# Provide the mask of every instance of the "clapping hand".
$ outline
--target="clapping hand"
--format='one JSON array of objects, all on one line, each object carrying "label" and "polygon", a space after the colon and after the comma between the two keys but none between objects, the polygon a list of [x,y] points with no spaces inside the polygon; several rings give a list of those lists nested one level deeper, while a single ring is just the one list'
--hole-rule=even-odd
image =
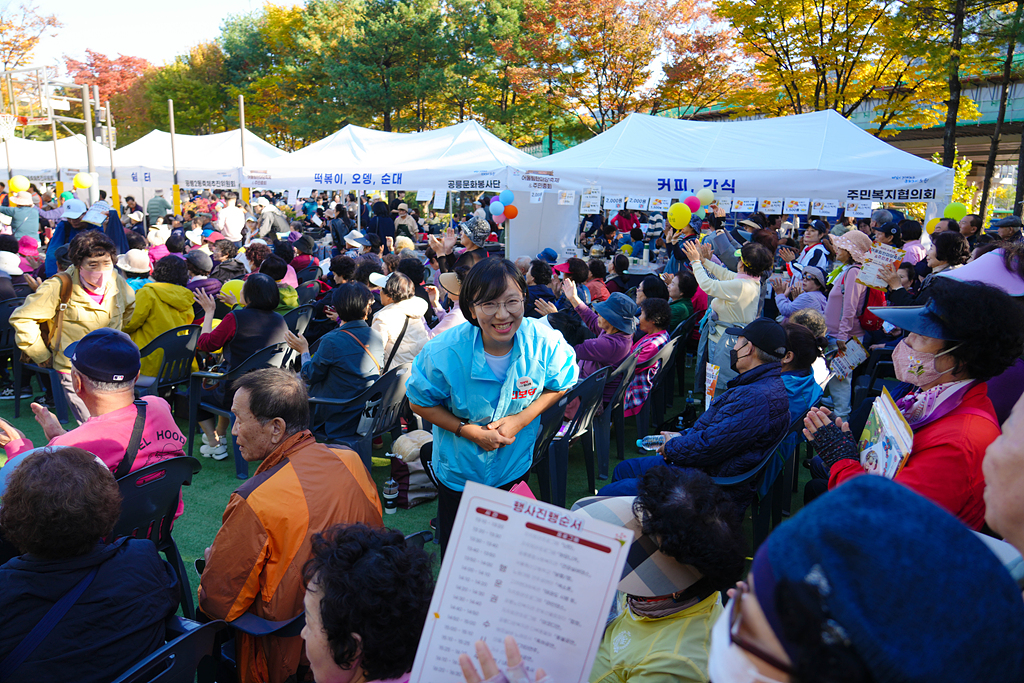
[{"label": "clapping hand", "polygon": [[701,243],[698,247],[702,258],[706,260],[711,260],[713,253],[713,247],[710,242],[705,243]]},{"label": "clapping hand", "polygon": [[443,238],[443,254],[447,255],[453,253],[457,241],[457,237],[454,230],[450,228],[445,231]]},{"label": "clapping hand", "polygon": [[689,241],[683,244],[682,249],[686,257],[691,263],[695,263],[701,260],[702,256],[698,245],[693,241]]},{"label": "clapping hand", "polygon": [[557,312],[557,307],[549,301],[541,299],[535,301],[535,310],[539,315],[544,316]]},{"label": "clapping hand", "polygon": [[795,252],[791,249],[787,247],[781,247],[778,252],[783,261],[787,262],[791,262],[795,260],[796,256]]},{"label": "clapping hand", "polygon": [[212,317],[216,308],[216,300],[200,288],[194,292],[196,301],[204,311],[207,317],[212,319]]},{"label": "clapping hand", "polygon": [[893,263],[888,267],[879,268],[879,277],[886,282],[889,289],[896,289],[902,286],[898,273],[899,269],[899,263]]}]

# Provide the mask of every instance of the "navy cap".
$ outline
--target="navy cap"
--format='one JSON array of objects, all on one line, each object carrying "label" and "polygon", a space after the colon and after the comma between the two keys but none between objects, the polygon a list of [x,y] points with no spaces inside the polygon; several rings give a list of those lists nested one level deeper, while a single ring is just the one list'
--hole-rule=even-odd
[{"label": "navy cap", "polygon": [[985,231],[991,233],[997,232],[1001,228],[1007,228],[1020,229],[1022,226],[1022,222],[1019,217],[1011,215],[999,220],[990,222],[990,228]]},{"label": "navy cap", "polygon": [[947,317],[939,308],[933,298],[925,306],[903,306],[869,307],[870,311],[880,318],[907,332],[948,341],[959,341],[958,337],[950,328],[947,322]]},{"label": "navy cap", "polygon": [[756,347],[767,353],[778,356],[784,356],[788,350],[786,333],[783,327],[777,322],[769,318],[762,317],[756,319],[744,327],[731,327],[726,329],[727,333],[736,336],[742,336]]},{"label": "navy cap", "polygon": [[69,345],[64,352],[76,370],[90,379],[101,382],[122,382],[135,379],[141,369],[139,348],[126,333],[110,328],[101,328],[88,334],[80,340]]},{"label": "navy cap", "polygon": [[873,231],[892,236],[894,237],[900,235],[900,229],[897,223],[893,222],[889,222],[872,229]]}]

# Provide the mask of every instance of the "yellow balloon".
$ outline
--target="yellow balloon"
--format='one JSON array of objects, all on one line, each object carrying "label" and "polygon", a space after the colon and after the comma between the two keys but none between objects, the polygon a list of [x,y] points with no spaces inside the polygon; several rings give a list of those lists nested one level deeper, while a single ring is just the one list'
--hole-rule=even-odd
[{"label": "yellow balloon", "polygon": [[92,186],[93,182],[92,176],[87,173],[77,173],[73,179],[73,184],[76,189],[86,189]]},{"label": "yellow balloon", "polygon": [[937,226],[938,222],[942,219],[939,217],[935,217],[931,219],[926,223],[926,231],[928,234],[932,234]]},{"label": "yellow balloon", "polygon": [[714,192],[709,188],[703,188],[696,193],[697,198],[699,199],[702,206],[706,206],[710,204],[714,199]]},{"label": "yellow balloon", "polygon": [[669,223],[674,228],[678,230],[689,224],[692,214],[690,208],[683,203],[679,202],[672,205],[668,212]]},{"label": "yellow balloon", "polygon": [[230,294],[234,296],[236,300],[240,302],[241,297],[241,293],[244,283],[242,280],[229,280],[222,285],[221,292],[223,294]]},{"label": "yellow balloon", "polygon": [[957,221],[961,220],[966,216],[968,211],[965,204],[958,202],[952,202],[944,208],[943,216],[947,218],[951,218]]},{"label": "yellow balloon", "polygon": [[29,190],[30,186],[30,182],[24,175],[16,175],[10,178],[9,185],[11,192],[20,192]]},{"label": "yellow balloon", "polygon": [[627,245],[622,246],[620,251],[624,254],[627,255],[632,255],[633,249],[632,245],[627,244]]}]

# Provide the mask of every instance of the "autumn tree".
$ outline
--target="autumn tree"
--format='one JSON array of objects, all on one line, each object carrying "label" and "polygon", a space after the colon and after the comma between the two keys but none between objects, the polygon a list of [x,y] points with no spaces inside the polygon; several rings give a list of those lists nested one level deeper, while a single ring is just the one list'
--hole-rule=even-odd
[{"label": "autumn tree", "polygon": [[228,114],[232,104],[224,89],[225,75],[224,54],[216,43],[205,43],[192,48],[189,54],[177,57],[174,62],[159,70],[148,85],[147,94],[150,103],[149,116],[155,125],[163,129],[169,129],[168,98],[174,101],[176,131],[188,134],[206,134],[225,131],[228,127]]},{"label": "autumn tree", "polygon": [[57,16],[40,14],[37,7],[27,2],[16,7],[9,4],[0,8],[0,64],[4,70],[16,69],[28,65],[32,54],[43,36],[57,36],[57,31],[62,25]]},{"label": "autumn tree", "polygon": [[101,53],[86,48],[86,61],[80,61],[64,56],[66,68],[73,81],[80,84],[94,85],[99,87],[101,101],[108,101],[115,95],[125,93],[135,80],[151,67],[150,63],[143,58],[121,55],[113,59]]}]

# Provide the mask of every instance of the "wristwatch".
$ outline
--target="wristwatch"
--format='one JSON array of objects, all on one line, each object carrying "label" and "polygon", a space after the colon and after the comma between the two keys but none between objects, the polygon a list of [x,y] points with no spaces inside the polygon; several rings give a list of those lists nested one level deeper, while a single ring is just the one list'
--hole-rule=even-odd
[{"label": "wristwatch", "polygon": [[460,420],[460,422],[459,426],[455,432],[455,436],[458,437],[462,436],[461,435],[462,428],[469,424],[465,421]]}]

